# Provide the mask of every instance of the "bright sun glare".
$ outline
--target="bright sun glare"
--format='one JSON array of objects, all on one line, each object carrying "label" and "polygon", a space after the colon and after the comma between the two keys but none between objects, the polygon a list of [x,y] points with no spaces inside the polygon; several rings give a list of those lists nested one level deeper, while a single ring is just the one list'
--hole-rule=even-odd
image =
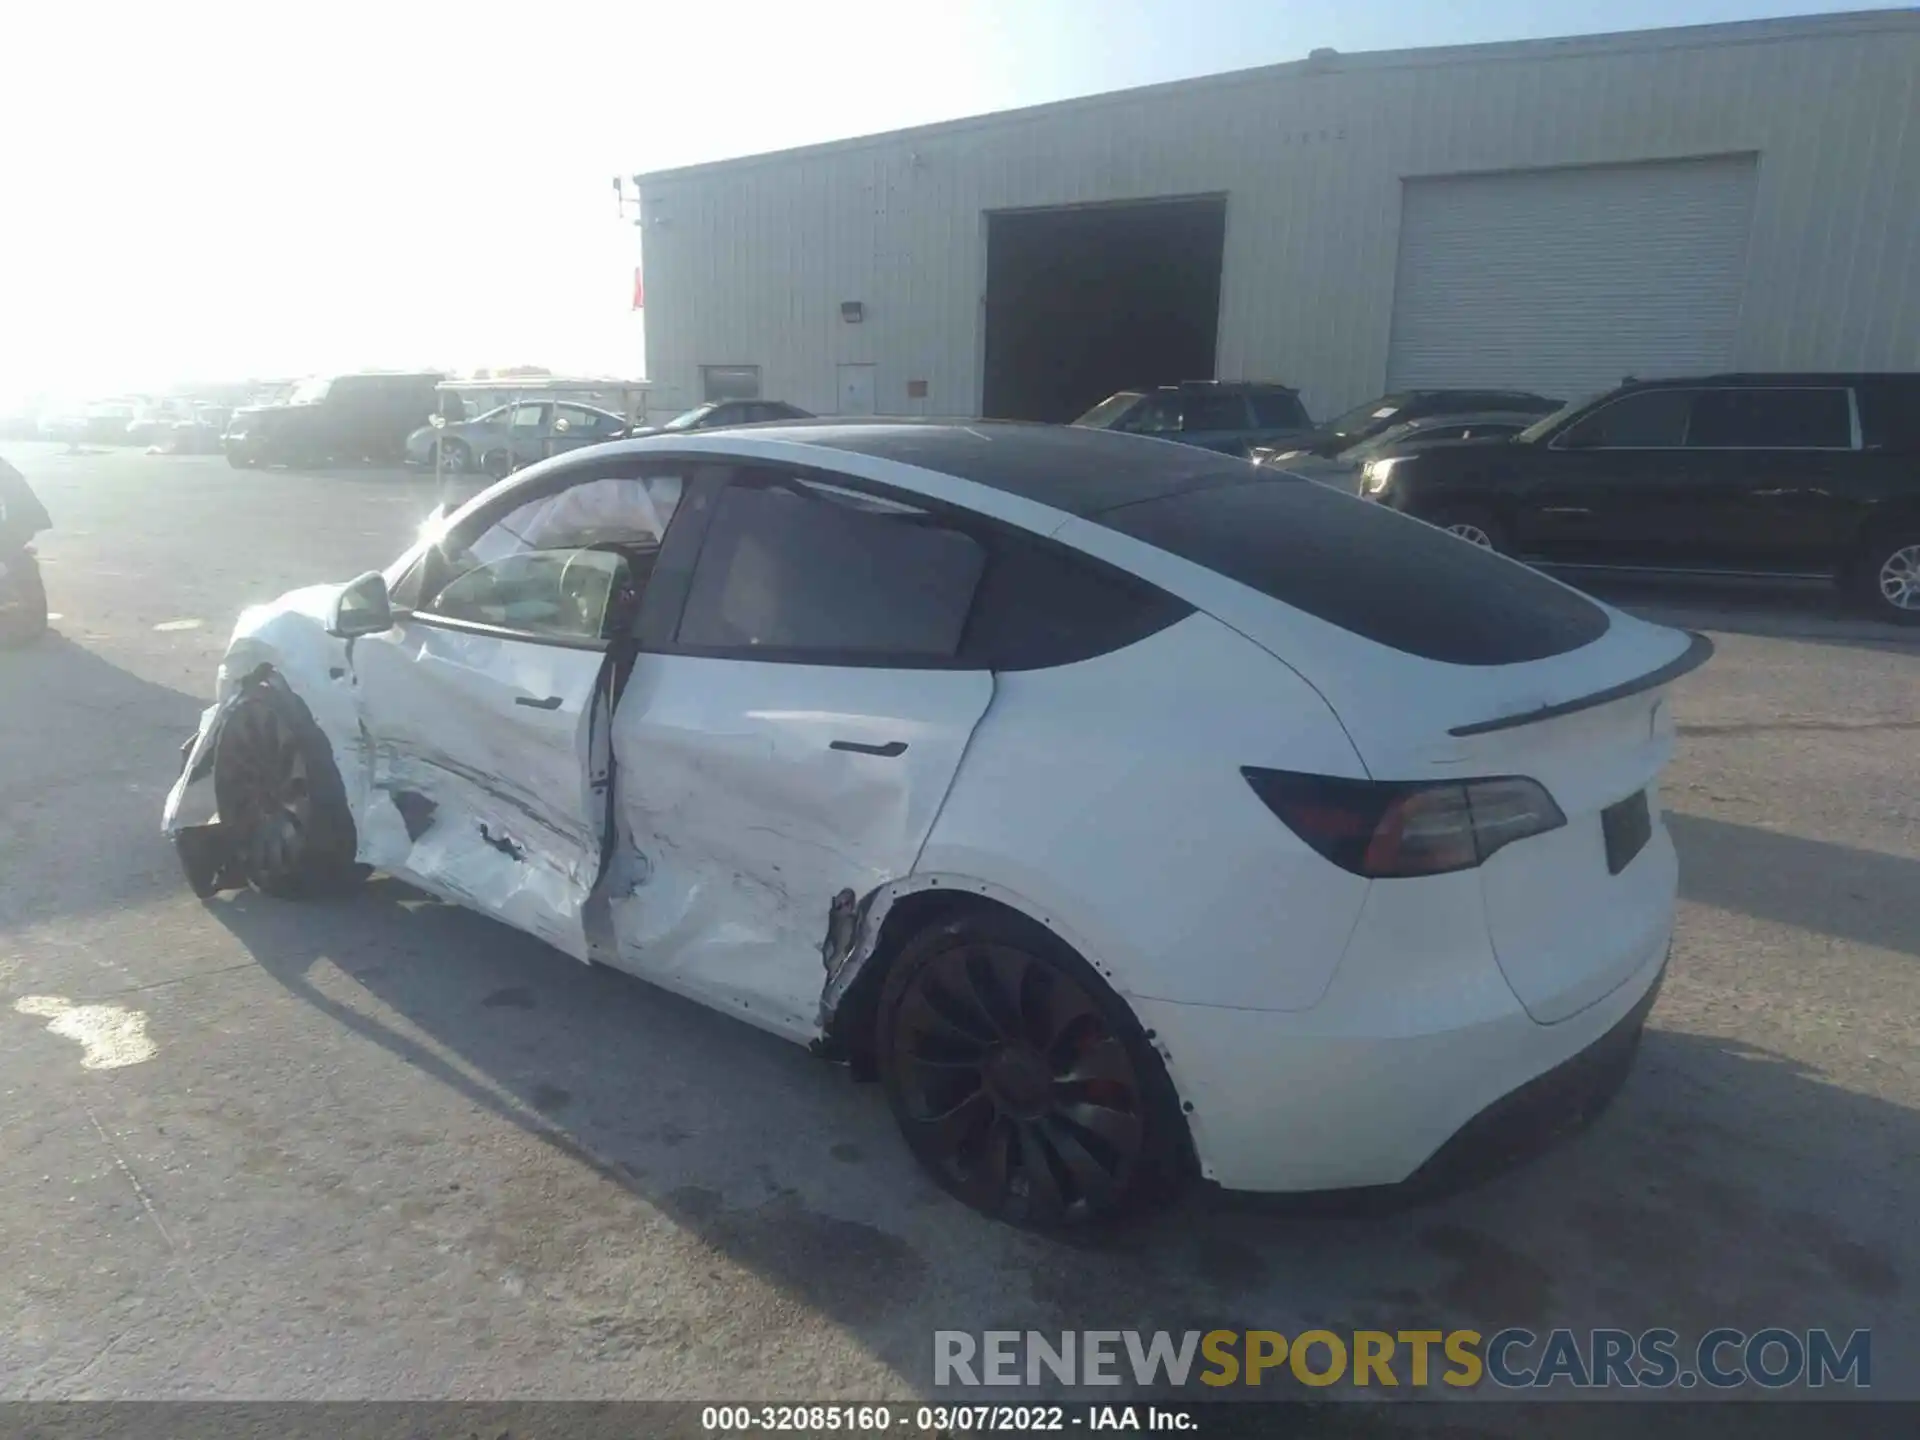
[{"label": "bright sun glare", "polygon": [[[721,88],[703,68],[659,63],[659,50],[689,45],[679,14],[648,3],[570,5],[563,16],[501,7],[331,3],[302,22],[227,0],[187,0],[178,6],[89,15],[38,5],[8,18],[9,79],[0,90],[0,132],[9,136],[7,220],[0,238],[0,405],[197,381],[290,377],[334,368],[544,365],[558,370],[638,376],[644,368],[642,318],[629,307],[638,236],[617,210],[612,176],[989,108],[1004,98],[994,83],[970,79],[975,25],[954,25],[940,71],[881,63],[869,50],[902,40],[883,5],[845,5],[844,26],[793,26],[788,8],[767,6],[764,26],[739,6]],[[823,82],[849,70],[867,72],[860,86]]]}]

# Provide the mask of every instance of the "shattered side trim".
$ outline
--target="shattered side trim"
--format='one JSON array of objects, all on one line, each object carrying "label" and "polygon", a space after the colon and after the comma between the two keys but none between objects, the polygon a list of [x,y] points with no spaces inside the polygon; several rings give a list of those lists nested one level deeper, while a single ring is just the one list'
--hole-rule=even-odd
[{"label": "shattered side trim", "polygon": [[230,695],[203,710],[196,733],[183,748],[181,770],[169,792],[162,814],[162,834],[173,839],[183,830],[213,824],[217,821],[212,782],[212,758],[218,734],[238,697]]},{"label": "shattered side trim", "polygon": [[910,875],[876,888],[861,899],[854,913],[851,944],[836,958],[829,953],[818,1018],[821,1040],[814,1045],[815,1053],[832,1054],[843,1047],[835,1031],[841,1007],[874,958],[889,912],[908,896],[935,892],[988,899],[1039,924],[1075,951],[1109,985],[1141,1027],[1147,1041],[1159,1055],[1198,1153],[1204,1154],[1196,1113],[1182,1080],[1178,1061],[1155,1031],[1147,1026],[1112,970],[1078,933],[1012,890],[978,877],[948,873]]},{"label": "shattered side trim", "polygon": [[230,850],[217,817],[212,774],[214,750],[220,730],[237,697],[231,696],[204,709],[197,731],[181,748],[182,766],[163,808],[162,834],[172,842],[193,892],[203,900],[240,883],[232,873]]}]

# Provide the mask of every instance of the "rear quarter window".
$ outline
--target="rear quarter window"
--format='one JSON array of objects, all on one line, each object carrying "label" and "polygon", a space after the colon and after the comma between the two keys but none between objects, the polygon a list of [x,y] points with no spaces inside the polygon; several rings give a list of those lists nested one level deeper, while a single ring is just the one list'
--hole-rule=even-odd
[{"label": "rear quarter window", "polygon": [[1565,653],[1597,640],[1610,625],[1606,612],[1581,595],[1519,564],[1479,549],[1427,524],[1308,481],[1274,478],[1124,505],[1096,517],[1101,524],[1227,576],[1272,598],[1366,639],[1426,659],[1475,667],[1519,663]]},{"label": "rear quarter window", "polygon": [[1864,383],[1856,387],[1863,443],[1867,449],[1920,455],[1920,376],[1910,381],[1892,380]]},{"label": "rear quarter window", "polygon": [[1125,572],[1034,537],[1006,532],[997,536],[965,630],[958,657],[961,663],[1002,672],[1042,669],[1079,662],[1129,646],[1191,614],[1192,606]]}]

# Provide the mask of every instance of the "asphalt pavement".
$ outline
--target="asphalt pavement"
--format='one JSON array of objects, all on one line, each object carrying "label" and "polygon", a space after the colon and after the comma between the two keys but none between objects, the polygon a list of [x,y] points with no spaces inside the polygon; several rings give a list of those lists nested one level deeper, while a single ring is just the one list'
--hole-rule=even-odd
[{"label": "asphalt pavement", "polygon": [[351,577],[394,556],[435,503],[430,477],[233,471],[219,459],[7,445],[56,520],[41,546],[56,633],[32,651],[0,655],[0,1275],[0,1397],[21,1398],[898,1398],[929,1394],[936,1329],[1476,1328],[1873,1328],[1875,1392],[1920,1397],[1920,1026],[1920,638],[1844,618],[1826,597],[1641,589],[1615,599],[1710,631],[1720,653],[1678,693],[1679,753],[1664,790],[1684,868],[1674,964],[1633,1076],[1596,1125],[1517,1170],[1436,1203],[1392,1209],[1247,1204],[1198,1190],[1171,1212],[1097,1241],[1053,1242],[980,1220],[921,1178],[896,1137],[882,1094],[775,1038],[380,879],[351,900],[311,904],[191,896],[158,829],[161,805],[239,609],[303,582]]}]

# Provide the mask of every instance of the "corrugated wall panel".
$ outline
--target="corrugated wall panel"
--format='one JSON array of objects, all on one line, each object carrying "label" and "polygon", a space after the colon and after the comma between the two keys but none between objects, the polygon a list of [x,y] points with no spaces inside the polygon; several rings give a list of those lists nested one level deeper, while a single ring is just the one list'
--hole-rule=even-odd
[{"label": "corrugated wall panel", "polygon": [[[883,412],[966,413],[978,407],[986,210],[1225,192],[1229,197],[1218,355],[1221,375],[1289,378],[1321,414],[1379,391],[1386,377],[1404,182],[1453,174],[1755,153],[1759,159],[1735,363],[1749,368],[1920,366],[1920,18],[1910,13],[1754,25],[1423,58],[1338,59],[1328,74],[1292,67],[650,178],[645,185],[648,365],[661,406],[697,400],[700,364],[760,363],[765,393],[830,410],[838,363],[873,363]],[[862,326],[840,321],[842,299],[866,304]],[[927,399],[908,401],[908,381],[928,381]]]},{"label": "corrugated wall panel", "polygon": [[1450,386],[1529,388],[1564,401],[1609,388],[1627,375],[1698,374],[1727,369],[1733,362],[1754,193],[1753,157],[1505,172],[1407,182],[1386,389]]}]

